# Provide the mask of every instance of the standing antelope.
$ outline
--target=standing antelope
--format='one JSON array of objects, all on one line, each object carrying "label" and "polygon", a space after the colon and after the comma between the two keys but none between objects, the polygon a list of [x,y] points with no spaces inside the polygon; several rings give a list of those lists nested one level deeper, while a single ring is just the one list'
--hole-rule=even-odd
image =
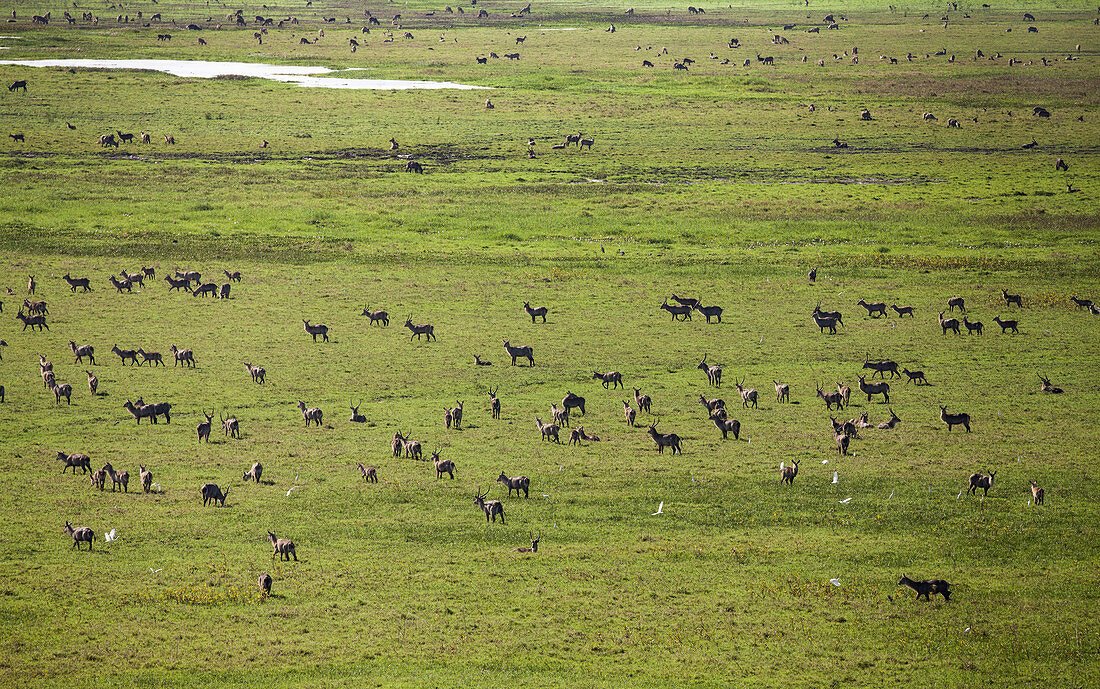
[{"label": "standing antelope", "polygon": [[984,327],[982,321],[972,322],[971,323],[965,315],[962,322],[968,331],[968,335],[972,334],[976,331],[979,336],[983,334]]},{"label": "standing antelope", "polygon": [[431,460],[435,467],[437,474],[437,480],[441,479],[444,473],[448,474],[451,479],[454,480],[454,473],[455,465],[452,460],[440,460],[440,449],[431,453]]},{"label": "standing antelope", "polygon": [[650,396],[641,394],[640,388],[632,388],[634,395],[634,400],[639,412],[651,413],[651,400]]},{"label": "standing antelope", "polygon": [[75,476],[75,471],[78,466],[82,469],[82,475],[91,471],[90,456],[83,454],[68,454],[58,451],[56,459],[64,462],[62,473],[71,467],[73,475]]},{"label": "standing antelope", "polygon": [[370,321],[369,325],[373,325],[377,322],[380,323],[380,327],[388,327],[389,323],[388,312],[384,310],[371,311],[368,307],[364,308],[361,314],[369,317]]},{"label": "standing antelope", "polygon": [[28,294],[35,294],[37,284],[34,275],[30,275],[28,281]]},{"label": "standing antelope", "polygon": [[92,365],[95,365],[94,354],[94,348],[91,344],[77,346],[74,341],[70,340],[69,343],[70,348],[76,357],[75,363],[83,363],[83,359],[85,356],[89,358]]},{"label": "standing antelope", "polygon": [[246,361],[245,365],[252,378],[253,382],[261,384],[265,383],[266,371],[262,366],[254,366],[250,363]]},{"label": "standing antelope", "polygon": [[73,539],[73,546],[80,550],[80,542],[87,542],[89,546],[89,553],[92,549],[92,545],[95,538],[93,530],[88,527],[73,527],[70,522],[66,522],[63,531]]},{"label": "standing antelope", "polygon": [[220,506],[225,507],[225,501],[230,490],[228,488],[223,492],[217,484],[211,483],[206,483],[201,486],[200,491],[203,501],[204,508],[211,501],[216,508],[220,502]]},{"label": "standing antelope", "polygon": [[535,308],[531,307],[530,302],[524,301],[524,310],[531,318],[533,324],[535,323],[537,317],[541,317],[543,323],[546,323],[546,318],[548,310],[547,307],[543,306]]},{"label": "standing antelope", "polygon": [[895,304],[891,304],[891,309],[897,313],[899,318],[903,317],[905,315],[909,315],[910,317],[914,317],[914,307],[910,306],[904,306],[900,307]]},{"label": "standing antelope", "polygon": [[1044,496],[1045,492],[1043,488],[1039,487],[1036,482],[1032,480],[1030,483],[1031,489],[1033,496],[1033,501],[1035,505],[1040,505],[1044,504]]},{"label": "standing antelope", "polygon": [[226,276],[228,280],[237,282],[241,282],[242,276],[240,271],[236,270],[231,272],[224,269],[223,268],[223,272]]},{"label": "standing antelope", "polygon": [[140,365],[140,364],[136,350],[122,350],[118,348],[117,344],[112,347],[112,352],[116,354],[120,359],[124,366],[129,359],[132,363],[131,365]]},{"label": "standing antelope", "polygon": [[422,460],[422,446],[420,442],[411,439],[411,431],[402,437],[402,446],[406,458],[411,458],[415,460]]},{"label": "standing antelope", "polygon": [[659,423],[659,419],[652,424],[648,426],[648,433],[658,447],[659,454],[663,454],[663,449],[669,446],[672,450],[673,454],[682,454],[681,443],[680,437],[676,433],[664,434],[656,432],[656,427]]},{"label": "standing antelope", "polygon": [[949,589],[950,585],[946,580],[926,580],[918,581],[910,579],[903,574],[898,582],[897,586],[906,586],[917,593],[917,601],[923,595],[926,600],[930,601],[930,595],[937,594],[941,594],[944,598],[945,602],[949,600],[950,593]]},{"label": "standing antelope", "polygon": [[528,358],[530,367],[534,365],[533,360],[533,348],[530,346],[512,346],[509,340],[503,340],[503,345],[507,353],[511,358],[513,367],[516,365],[517,358]]},{"label": "standing antelope", "polygon": [[206,420],[198,424],[196,428],[199,443],[203,441],[209,442],[209,438],[212,426],[213,409],[211,414],[206,414],[204,409],[202,413]]},{"label": "standing antelope", "polygon": [[176,345],[172,344],[169,349],[173,353],[175,362],[174,367],[177,365],[182,364],[186,367],[194,368],[196,364],[192,349],[178,349]]},{"label": "standing antelope", "polygon": [[882,394],[884,398],[884,403],[889,403],[889,391],[890,387],[888,383],[884,382],[874,383],[867,383],[864,375],[857,376],[859,383],[859,387],[860,391],[867,395],[868,403],[872,400],[872,395]]},{"label": "standing antelope", "polygon": [[508,489],[508,496],[510,497],[513,490],[516,491],[517,497],[519,492],[522,490],[526,499],[528,497],[529,491],[530,479],[526,476],[522,475],[514,477],[509,477],[502,471],[497,481],[503,483]]},{"label": "standing antelope", "polygon": [[553,419],[553,423],[561,427],[570,427],[569,408],[558,408],[552,402],[551,407],[551,412]]},{"label": "standing antelope", "polygon": [[500,415],[500,400],[496,395],[496,391],[490,388],[488,394],[490,399],[491,417],[494,418],[499,419]]},{"label": "standing antelope", "polygon": [[51,388],[55,395],[55,404],[59,404],[60,399],[63,395],[66,399],[68,404],[71,405],[72,386],[68,383],[54,384]]},{"label": "standing antelope", "polygon": [[723,440],[727,439],[727,434],[733,432],[735,440],[739,440],[740,427],[741,425],[737,419],[730,419],[725,417],[724,413],[724,409],[718,410],[723,413],[714,412],[709,417],[722,434]]},{"label": "standing antelope", "polygon": [[703,358],[697,366],[697,370],[703,370],[707,374],[709,384],[716,387],[721,387],[722,371],[722,367],[719,365],[709,365],[706,363],[707,353],[705,353]]},{"label": "standing antelope", "polygon": [[780,381],[773,380],[776,392],[776,398],[777,402],[781,402],[785,401],[789,403],[789,385],[778,382]]},{"label": "standing antelope", "polygon": [[940,418],[948,427],[949,433],[955,425],[963,425],[967,433],[971,432],[970,425],[970,417],[968,413],[948,414],[945,406],[941,406],[941,411]]},{"label": "standing antelope", "polygon": [[680,316],[679,320],[691,320],[692,306],[677,306],[669,305],[666,298],[663,304],[659,306],[660,309],[668,311],[672,316],[672,320],[677,320]]},{"label": "standing antelope", "polygon": [[1001,320],[999,315],[991,319],[1002,328],[1002,334],[1005,334],[1009,329],[1014,333],[1019,333],[1018,328],[1018,321],[1014,320]]},{"label": "standing antelope", "polygon": [[928,385],[928,382],[923,371],[909,371],[906,367],[901,370],[909,378],[905,383],[915,382],[918,386],[923,382],[924,385]]},{"label": "standing antelope", "polygon": [[722,318],[723,308],[719,306],[703,306],[697,303],[693,308],[701,313],[705,316],[707,323],[710,323],[712,317],[716,317],[718,323],[722,323]]},{"label": "standing antelope", "polygon": [[431,341],[437,339],[434,333],[434,326],[429,324],[414,325],[411,320],[411,315],[406,320],[404,326],[411,331],[410,342],[414,337],[420,341],[422,335],[427,335],[427,341]]},{"label": "standing antelope", "polygon": [[954,331],[956,335],[960,334],[959,321],[954,318],[944,318],[944,312],[939,312],[939,323],[942,329],[942,333],[944,336],[949,329]]},{"label": "standing antelope", "polygon": [[319,408],[307,408],[304,402],[299,400],[298,407],[302,413],[307,427],[312,423],[314,423],[318,426],[322,426],[323,411]]},{"label": "standing antelope", "polygon": [[754,389],[747,389],[742,386],[746,379],[743,378],[741,382],[735,382],[735,385],[743,401],[743,408],[747,408],[749,403],[752,403],[753,408],[758,408],[757,399],[758,401],[758,392]]},{"label": "standing antelope", "polygon": [[891,377],[902,377],[898,372],[898,364],[891,360],[885,360],[874,362],[865,360],[862,369],[866,370],[868,369],[873,370],[872,380],[876,374],[883,378],[885,377],[884,374],[887,371],[891,373]]},{"label": "standing antelope", "polygon": [[800,460],[795,460],[791,466],[783,468],[781,471],[781,482],[793,486],[793,479],[797,476],[800,462]]},{"label": "standing antelope", "polygon": [[141,347],[136,351],[142,358],[142,364],[152,362],[151,366],[154,367],[157,365],[164,366],[162,355],[157,352],[145,352]]},{"label": "standing antelope", "polygon": [[636,413],[634,409],[629,406],[627,402],[624,399],[622,402],[624,415],[629,426],[634,427],[635,425]]},{"label": "standing antelope", "polygon": [[231,436],[240,440],[239,424],[238,420],[234,417],[226,417],[221,419],[226,438]]},{"label": "standing antelope", "polygon": [[92,290],[89,278],[73,278],[67,273],[62,277],[68,284],[70,286],[71,292],[75,293],[77,288],[81,288],[84,293]]},{"label": "standing antelope", "polygon": [[707,398],[700,394],[699,399],[700,404],[704,406],[707,410],[708,414],[713,414],[719,409],[724,409],[725,403],[723,399],[719,398]]},{"label": "standing antelope", "polygon": [[328,326],[321,324],[311,325],[308,320],[303,319],[304,327],[305,331],[312,336],[314,342],[317,342],[317,336],[319,335],[323,338],[322,342],[329,342],[328,333]]},{"label": "standing antelope", "polygon": [[148,471],[145,465],[139,465],[140,473],[139,475],[142,488],[144,493],[149,493],[151,489],[153,476],[152,472]]},{"label": "standing antelope", "polygon": [[593,371],[593,379],[601,380],[604,388],[607,390],[610,384],[612,390],[616,387],[623,388],[621,372],[613,371],[606,373],[601,373],[597,371]]},{"label": "standing antelope", "polygon": [[812,318],[819,327],[819,331],[823,333],[825,328],[830,328],[830,334],[836,334],[836,326],[838,323],[838,319],[830,317],[822,316],[816,313],[812,313]]},{"label": "standing antelope", "polygon": [[1070,298],[1075,304],[1077,309],[1083,309],[1081,308],[1090,309],[1093,305],[1092,299],[1082,298],[1078,298],[1074,293]]},{"label": "standing antelope", "polygon": [[453,425],[456,430],[461,430],[461,426],[462,422],[464,401],[456,401],[456,406],[452,411],[452,419]]},{"label": "standing antelope", "polygon": [[272,562],[275,560],[276,555],[280,555],[282,560],[290,561],[292,555],[296,563],[298,560],[296,556],[295,544],[289,539],[279,539],[274,532],[268,531],[268,537],[273,546]]},{"label": "standing antelope", "polygon": [[888,317],[887,308],[886,304],[881,302],[872,303],[868,303],[862,298],[855,304],[862,306],[867,310],[869,317],[875,318],[879,317],[875,314],[880,314],[884,317]]},{"label": "standing antelope", "polygon": [[976,496],[976,490],[980,488],[983,489],[983,498],[987,495],[994,482],[996,470],[985,475],[979,473],[975,473],[970,476],[967,494],[974,493]]},{"label": "standing antelope", "polygon": [[585,398],[574,394],[570,391],[568,391],[562,400],[562,406],[567,410],[574,408],[579,408],[582,416],[586,414],[585,405]]},{"label": "standing antelope", "polygon": [[488,489],[483,493],[479,490],[474,500],[475,504],[483,510],[485,514],[487,523],[490,522],[490,516],[495,524],[497,514],[500,516],[502,525],[505,524],[505,519],[503,507],[500,501],[494,500],[486,500],[488,493]]},{"label": "standing antelope", "polygon": [[357,463],[357,468],[367,482],[377,483],[378,482],[376,466],[365,466],[361,463]]},{"label": "standing antelope", "polygon": [[540,418],[536,416],[536,424],[542,435],[542,440],[549,440],[552,438],[554,442],[560,444],[559,433],[560,427],[554,424],[544,424]]},{"label": "standing antelope", "polygon": [[966,311],[965,306],[965,302],[964,298],[960,297],[954,297],[948,300],[948,307],[952,313],[957,306],[964,314]]},{"label": "standing antelope", "polygon": [[1006,308],[1014,303],[1019,307],[1022,308],[1022,296],[1017,294],[1016,295],[1008,294],[1006,290],[1002,288],[1001,292],[1002,298],[1006,304]]},{"label": "standing antelope", "polygon": [[831,393],[824,393],[820,385],[817,388],[817,396],[823,399],[827,406],[827,410],[831,410],[833,405],[837,406],[838,410],[842,407],[843,401],[843,396],[841,392]]},{"label": "standing antelope", "polygon": [[842,431],[840,432],[834,433],[834,438],[837,448],[838,455],[847,456],[850,442],[850,436]]}]

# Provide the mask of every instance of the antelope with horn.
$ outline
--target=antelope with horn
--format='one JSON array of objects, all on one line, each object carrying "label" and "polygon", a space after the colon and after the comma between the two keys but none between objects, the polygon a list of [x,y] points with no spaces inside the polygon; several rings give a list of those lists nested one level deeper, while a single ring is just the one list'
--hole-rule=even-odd
[{"label": "antelope with horn", "polygon": [[659,454],[663,454],[664,447],[670,447],[674,455],[677,454],[682,454],[681,443],[681,439],[677,434],[673,433],[665,434],[657,432],[656,427],[659,424],[660,418],[652,424],[648,426],[648,433],[657,446]]},{"label": "antelope with horn", "polygon": [[753,407],[754,408],[758,408],[758,392],[754,389],[747,389],[742,386],[745,380],[744,378],[739,382],[735,382],[735,386],[739,393],[743,401],[743,408],[747,408],[750,401]]},{"label": "antelope with horn", "polygon": [[707,375],[709,384],[716,387],[721,387],[722,371],[722,367],[719,365],[710,365],[706,363],[707,353],[705,353],[703,358],[697,366],[697,370],[703,370]]},{"label": "antelope with horn", "polygon": [[479,489],[474,500],[475,504],[482,509],[486,517],[487,524],[491,520],[495,523],[497,515],[500,516],[502,525],[505,524],[505,517],[503,507],[500,501],[496,500],[488,500],[484,499],[488,496],[488,489],[483,494]]}]

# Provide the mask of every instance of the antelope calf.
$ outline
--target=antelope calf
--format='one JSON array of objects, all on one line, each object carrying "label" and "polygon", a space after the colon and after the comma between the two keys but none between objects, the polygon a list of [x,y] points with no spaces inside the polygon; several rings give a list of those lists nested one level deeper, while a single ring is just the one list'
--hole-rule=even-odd
[{"label": "antelope calf", "polygon": [[357,463],[357,468],[360,472],[363,478],[368,482],[378,483],[376,466],[365,466],[361,463]]},{"label": "antelope calf", "polygon": [[776,392],[776,402],[789,402],[789,396],[790,392],[789,385],[773,380]]},{"label": "antelope calf", "polygon": [[488,493],[488,489],[483,493],[479,490],[474,500],[475,504],[482,509],[485,514],[487,523],[491,520],[495,523],[497,515],[500,516],[502,525],[505,524],[505,519],[503,507],[499,500],[486,500]]},{"label": "antelope calf", "polygon": [[518,498],[519,491],[523,490],[525,498],[528,498],[530,479],[523,475],[513,477],[509,477],[502,471],[497,481],[503,483],[508,489],[508,496],[510,497],[513,490],[515,490]]},{"label": "antelope calf", "polygon": [[914,382],[918,385],[922,384],[927,385],[929,384],[923,371],[909,371],[906,367],[901,370],[908,377],[907,384]]},{"label": "antelope calf", "polygon": [[791,466],[786,467],[781,470],[781,482],[793,486],[793,481],[798,473],[800,460],[795,460]]},{"label": "antelope calf", "polygon": [[836,444],[838,455],[847,456],[850,442],[850,436],[842,431],[834,434],[834,439]]},{"label": "antelope calf", "polygon": [[261,598],[267,599],[266,598],[271,595],[272,578],[269,574],[266,573],[259,575],[257,582],[261,592]]},{"label": "antelope calf", "polygon": [[479,355],[475,354],[474,357],[476,366],[492,366],[492,361],[482,360]]},{"label": "antelope calf", "polygon": [[967,494],[974,493],[976,496],[976,490],[980,488],[983,489],[983,498],[987,495],[994,482],[996,470],[985,475],[979,473],[975,473],[970,476]]},{"label": "antelope calf", "polygon": [[1005,334],[1009,330],[1018,334],[1018,321],[1014,320],[1001,320],[999,316],[995,316],[992,320],[1002,328],[1002,334]]},{"label": "antelope calf", "polygon": [[151,489],[153,476],[152,472],[148,471],[145,465],[139,465],[140,472],[139,476],[142,488],[144,493],[149,493]]},{"label": "antelope calf", "polygon": [[950,593],[949,589],[950,584],[944,580],[926,580],[918,581],[910,579],[903,574],[898,582],[897,586],[905,586],[916,592],[916,601],[923,595],[927,601],[930,601],[930,594],[941,594],[944,598],[945,602],[949,601]]},{"label": "antelope calf", "polygon": [[1033,496],[1033,501],[1035,505],[1040,505],[1044,504],[1044,496],[1045,492],[1043,488],[1039,487],[1036,482],[1032,480],[1030,483],[1031,489]]},{"label": "antelope calf", "polygon": [[634,409],[630,407],[628,403],[624,400],[622,400],[623,407],[623,411],[626,421],[629,426],[633,428],[635,425],[636,413]]}]

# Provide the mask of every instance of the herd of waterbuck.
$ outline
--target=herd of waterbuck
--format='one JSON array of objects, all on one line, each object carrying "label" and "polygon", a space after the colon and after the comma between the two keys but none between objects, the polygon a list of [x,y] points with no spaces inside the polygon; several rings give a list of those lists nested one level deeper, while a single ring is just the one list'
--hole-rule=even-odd
[{"label": "herd of waterbuck", "polygon": [[[600,438],[571,423],[571,414],[586,415],[586,399],[567,390],[560,407],[551,403],[549,423],[536,415],[535,424],[542,440],[561,444],[560,429],[570,428],[569,443],[600,442]],[[867,374],[857,375],[859,391],[870,401],[881,394],[883,404],[889,405],[891,388],[886,378],[906,378],[906,384],[930,385],[923,370],[911,371],[894,361],[865,359],[862,368]],[[110,463],[95,471],[87,454],[58,452],[56,458],[68,469],[90,475],[90,484],[102,490],[110,477],[113,490],[128,492],[129,473],[115,470]],[[845,422],[830,416],[832,434],[838,455],[847,456],[851,442],[865,429],[892,430],[901,420],[890,407],[890,419],[872,425],[866,412]],[[730,416],[724,399],[700,395],[698,401],[723,438],[741,439],[741,421]],[[227,298],[229,285],[202,284],[198,271],[178,271],[165,277],[170,290],[183,289],[197,295],[208,293]],[[673,305],[666,300],[658,307],[671,313],[673,320],[690,320],[693,310],[721,322],[722,308],[672,294]],[[167,402],[147,403],[140,398],[122,403],[139,426],[143,418],[155,425],[161,416],[170,425],[172,405]],[[141,349],[121,349],[115,344],[111,350],[125,366],[164,366],[162,354]],[[422,443],[407,432],[396,431],[391,440],[392,456],[424,460]],[[71,405],[72,385],[57,382],[51,361],[39,354],[39,367],[44,386],[55,394],[55,405],[64,397]],[[652,398],[633,386],[633,401],[621,400],[626,425],[634,429],[638,413],[652,414]],[[848,409],[852,390],[847,384],[836,382],[836,391],[827,391],[818,383],[816,393],[829,411]],[[682,436],[658,431],[659,415],[646,429],[659,454],[669,447],[673,455],[682,453]],[[473,501],[489,523],[506,522],[503,502],[488,499],[488,490],[478,489]],[[46,326],[47,302],[25,299],[18,316],[25,326]],[[154,268],[142,267],[141,271],[107,278],[119,293],[156,276]],[[949,596],[946,581],[916,582],[905,577],[899,582],[927,598],[930,592]],[[824,311],[818,305],[810,315],[822,331],[844,325],[840,311]],[[704,372],[709,386],[722,388],[723,366],[709,361],[706,352],[695,368]],[[950,413],[941,404],[939,418],[950,432],[957,425],[971,433],[971,417],[965,412]],[[208,482],[199,488],[203,503],[224,506],[230,490]],[[75,364],[97,365],[94,345],[68,341]],[[955,297],[938,317],[943,332],[959,332],[958,321],[943,314],[957,309],[966,314],[964,299]],[[446,475],[453,480],[457,465],[437,449],[429,455],[438,479]],[[502,473],[497,479],[511,493],[529,495],[530,478]],[[533,346],[514,346],[505,338],[502,344],[514,367],[520,358],[535,366]],[[443,423],[446,430],[463,428],[464,401],[457,401],[454,407],[444,407]],[[606,390],[625,388],[620,371],[593,371],[592,377]],[[971,474],[967,493],[989,492],[997,471]],[[759,409],[759,394],[742,380],[734,383],[744,409]],[[275,556],[297,561],[294,543],[268,532]],[[89,527],[73,527],[67,522],[64,531],[72,538],[74,548],[87,541],[90,551],[95,535]],[[297,401],[305,426],[323,426],[323,410]],[[176,366],[197,367],[193,350],[169,347]],[[240,439],[240,422],[234,415],[219,415],[225,437]],[[416,338],[436,339],[432,324],[414,325],[410,315],[404,324]],[[199,442],[209,442],[214,412],[205,412],[195,431]],[[549,309],[524,302],[523,309],[533,323],[546,323]],[[886,303],[856,302],[865,309],[869,318],[889,318]],[[303,320],[305,333],[328,343],[329,327]],[[780,469],[780,482],[791,487],[799,472],[800,460]],[[361,313],[374,325],[389,326],[388,312],[366,308]],[[791,385],[773,379],[777,403],[790,403]],[[266,369],[247,361],[244,365],[254,383],[265,384]],[[90,278],[73,278],[67,274],[63,278],[73,290],[91,291]],[[501,401],[493,387],[488,390],[491,418],[500,418]],[[264,467],[256,461],[241,479],[260,484]],[[366,482],[378,483],[378,468],[355,463]],[[142,491],[153,491],[153,474],[143,465],[139,466]],[[1040,391],[1057,395],[1064,391],[1040,373]],[[1004,304],[1023,308],[1022,298],[1002,290]],[[994,318],[1003,331],[1018,333],[1017,321]],[[368,421],[359,411],[361,404],[351,404],[351,424]],[[899,317],[915,315],[913,306],[889,306]],[[1031,480],[1034,503],[1044,504],[1044,490]],[[1071,296],[1074,305],[1096,313],[1092,301]],[[98,378],[86,369],[91,396],[97,396]],[[982,323],[969,322],[964,314],[963,322],[971,333],[982,333]],[[531,548],[516,548],[517,552],[537,552],[540,537],[533,537]],[[263,574],[259,586],[270,593],[271,578]],[[241,281],[240,271],[223,271],[230,281]],[[28,282],[28,292],[34,296],[38,284],[33,275]],[[475,355],[476,366],[492,365]],[[0,385],[0,402],[4,401],[4,388]],[[810,271],[811,283],[817,271]]]}]

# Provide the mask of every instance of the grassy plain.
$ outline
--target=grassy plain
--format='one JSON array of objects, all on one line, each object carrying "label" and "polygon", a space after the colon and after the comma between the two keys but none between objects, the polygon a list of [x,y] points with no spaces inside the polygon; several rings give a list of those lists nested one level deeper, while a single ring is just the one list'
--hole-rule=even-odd
[{"label": "grassy plain", "polygon": [[[354,55],[346,42],[360,30],[318,21],[362,10],[319,2],[269,10],[304,20],[255,42],[252,31],[61,23],[61,7],[21,2],[2,58],[155,57],[366,67],[365,76],[448,80],[495,87],[488,91],[333,91],[238,79],[188,80],[156,73],[0,67],[0,78],[30,80],[28,94],[3,92],[0,127],[27,138],[0,144],[0,283],[20,293],[4,297],[0,465],[8,479],[1,493],[0,683],[12,686],[777,686],[1092,686],[1099,682],[1097,483],[1089,472],[1095,449],[1097,319],[1072,308],[1070,293],[1097,298],[1097,57],[1091,6],[1041,14],[1028,35],[1019,4],[955,14],[945,30],[931,4],[898,16],[861,3],[840,4],[842,29],[806,35],[806,9],[778,2],[691,15],[651,5],[593,8],[560,2],[513,20],[510,5],[487,3],[489,22],[413,2],[392,44],[375,27]],[[814,385],[853,381],[866,355],[926,371],[930,387],[894,383],[889,406],[854,396],[850,415],[904,419],[894,431],[869,431],[840,459]],[[163,282],[120,297],[105,277],[143,264],[245,274],[226,302],[169,293]],[[658,455],[643,429],[623,424],[619,392],[605,391],[590,375],[612,367],[652,396],[661,426],[684,436],[684,456]],[[541,443],[533,422],[569,389],[588,398],[584,427],[604,439],[580,448]],[[727,367],[723,395],[743,425],[742,439],[722,441],[695,399],[708,391],[697,363],[704,352]],[[486,526],[471,498],[503,471],[532,477],[531,499],[504,498],[507,525]],[[58,449],[130,471],[130,494],[92,491],[81,477],[59,476]],[[196,350],[196,371],[121,367],[112,344],[164,351],[173,343]],[[456,480],[437,480],[429,464],[390,458],[389,437],[400,427],[457,463]],[[724,324],[673,323],[656,306],[671,291],[725,306]],[[987,328],[984,337],[942,336],[934,316],[957,293]],[[22,333],[14,316],[28,273],[37,275],[52,330]],[[244,438],[197,445],[193,427],[211,405],[240,418]],[[955,583],[952,602],[917,603],[894,583],[901,572]],[[138,427],[120,405],[139,396],[173,402],[173,423]],[[78,556],[59,530],[65,519],[121,536]],[[57,407],[36,374],[39,352],[76,388],[72,406]],[[1001,286],[1025,296],[1019,336],[996,334]],[[864,319],[858,298],[915,305],[916,319]],[[815,334],[808,313],[816,303],[844,311],[847,325],[837,336]],[[152,132],[155,144],[102,150],[94,139],[112,130]],[[302,562],[271,564],[267,528],[295,539]],[[971,471],[999,470],[989,498],[957,497]],[[205,6],[164,3],[140,8],[185,23],[209,16]],[[505,366],[501,339],[535,346],[535,368]],[[225,508],[202,508],[197,487],[207,480],[232,488]],[[971,413],[974,433],[946,432],[936,405]],[[597,138],[592,151],[552,151],[549,145],[578,129]],[[739,408],[731,381],[743,377],[761,392],[760,410]],[[410,342],[402,321],[434,322],[439,342]],[[465,430],[445,432],[441,408],[466,400]],[[96,345],[96,367],[73,365],[68,340]],[[163,493],[134,492],[138,463],[150,466]],[[391,311],[390,328],[371,328],[358,312],[366,305]],[[324,427],[304,429],[296,401],[323,408]],[[92,275],[96,292],[71,295],[60,275]],[[313,345],[300,319],[329,324],[332,342]],[[535,530],[545,534],[537,557],[512,552]],[[549,323],[531,325],[522,301],[549,306]],[[794,487],[779,486],[778,465],[800,460]],[[1050,374],[1067,394],[1041,395],[1035,372]],[[487,386],[500,387],[503,417],[488,418]],[[776,404],[770,380],[790,382],[794,404]],[[253,582],[270,570],[276,596],[261,602]],[[244,485],[238,477],[260,459],[266,483]],[[1029,506],[1029,479],[1047,488],[1047,506]],[[267,367],[268,385],[251,384],[244,360]],[[522,59],[475,65],[474,56],[515,51]],[[378,466],[378,485],[361,482],[354,462]],[[347,422],[349,399],[363,400],[364,425]],[[24,18],[49,9],[55,23],[33,29]],[[101,396],[88,396],[83,368],[99,375]],[[427,175],[404,174],[405,155],[423,162]],[[671,70],[672,56],[696,59],[687,74]],[[861,62],[831,58],[858,45]],[[393,6],[370,7],[386,27]],[[755,53],[776,56],[774,69],[757,65]],[[957,58],[924,57],[943,45]],[[1001,60],[970,60],[978,48]],[[772,47],[772,30],[792,43]]]}]

